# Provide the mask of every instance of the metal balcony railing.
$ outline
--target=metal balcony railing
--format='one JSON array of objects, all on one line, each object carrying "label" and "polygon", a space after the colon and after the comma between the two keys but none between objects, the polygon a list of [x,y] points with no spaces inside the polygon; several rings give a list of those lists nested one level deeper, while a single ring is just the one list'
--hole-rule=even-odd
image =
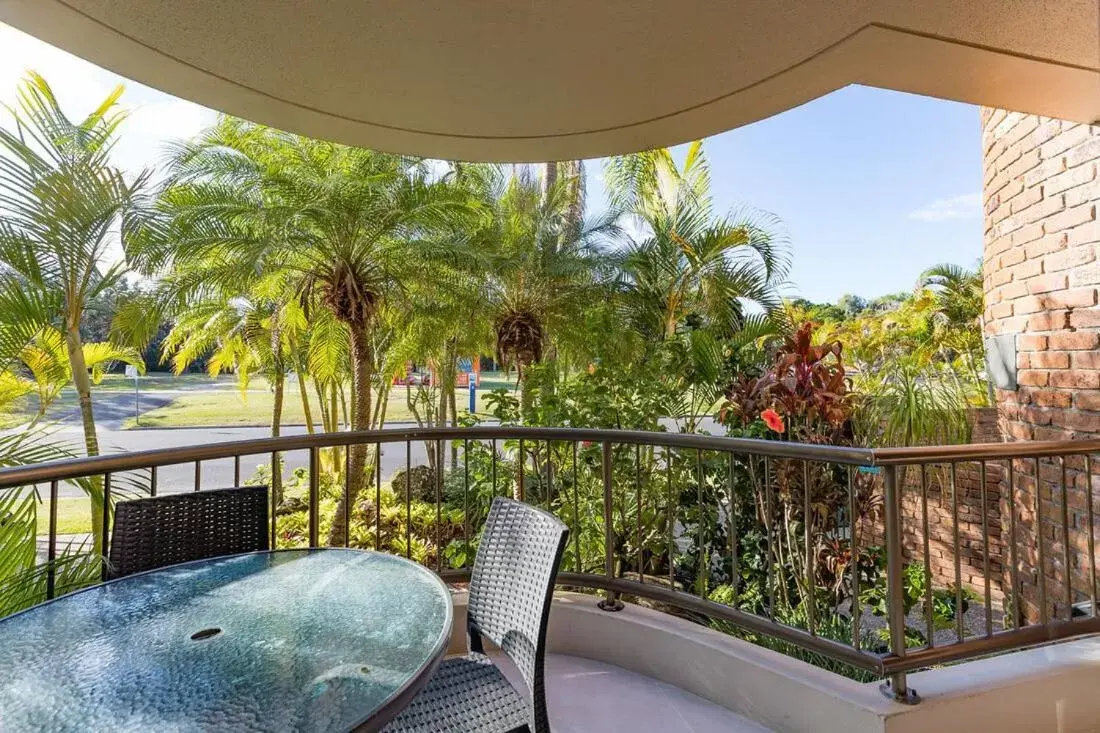
[{"label": "metal balcony railing", "polygon": [[[221,443],[67,460],[0,470],[0,488],[37,487],[50,497],[46,598],[55,595],[54,564],[59,562],[57,530],[58,487],[71,480],[99,476],[107,506],[120,497],[119,474],[128,476],[126,495],[158,492],[158,468],[194,463],[194,482],[184,490],[203,490],[202,465],[232,460],[234,483],[241,483],[242,458],[257,456],[278,468],[281,455],[305,454],[304,522],[294,521],[286,506],[271,508],[272,546],[323,545],[322,523],[345,544],[401,552],[432,565],[447,580],[468,578],[482,510],[493,494],[507,493],[550,509],[570,525],[572,537],[558,582],[563,586],[600,591],[604,610],[617,610],[622,596],[643,599],[711,622],[743,637],[763,638],[888,680],[887,691],[898,700],[915,700],[904,675],[909,671],[1100,631],[1097,597],[1092,453],[1100,452],[1100,441],[990,444],[877,450],[656,432],[497,426],[331,433]],[[403,447],[404,483],[384,491],[383,453],[391,446]],[[423,445],[433,485],[413,496],[413,445]],[[443,512],[460,508],[462,522],[444,526]],[[111,512],[106,511],[101,532],[108,537]],[[347,512],[331,511],[343,499]]]}]

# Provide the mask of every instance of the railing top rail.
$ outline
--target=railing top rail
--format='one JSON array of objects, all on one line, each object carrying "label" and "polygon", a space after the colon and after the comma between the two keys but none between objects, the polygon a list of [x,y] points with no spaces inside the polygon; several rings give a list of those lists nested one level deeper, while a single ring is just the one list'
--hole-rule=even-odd
[{"label": "railing top rail", "polygon": [[1051,441],[1030,441],[933,446],[922,446],[899,448],[881,448],[872,450],[874,465],[891,465],[972,461],[988,461],[1062,456],[1100,453],[1100,439]]},{"label": "railing top rail", "polygon": [[0,469],[0,488],[4,488],[161,466],[251,455],[348,445],[462,439],[483,440],[520,438],[536,440],[603,442],[665,446],[684,449],[699,449],[854,465],[871,465],[874,461],[874,453],[866,449],[847,447],[652,431],[506,426],[478,426],[474,427],[395,429],[323,433],[212,443],[54,461]]},{"label": "railing top rail", "polygon": [[354,444],[401,443],[405,441],[517,439],[637,444],[720,451],[771,457],[855,465],[892,465],[972,461],[988,461],[1100,453],[1100,439],[1070,441],[1016,442],[873,449],[654,431],[508,426],[478,426],[446,428],[413,428],[323,433],[211,443],[99,456],[75,458],[0,469],[0,488],[161,466],[274,452],[283,452]]}]

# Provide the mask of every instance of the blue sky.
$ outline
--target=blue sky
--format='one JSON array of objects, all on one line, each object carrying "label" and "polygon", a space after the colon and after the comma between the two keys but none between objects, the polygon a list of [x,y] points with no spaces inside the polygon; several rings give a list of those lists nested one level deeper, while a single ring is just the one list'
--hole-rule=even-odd
[{"label": "blue sky", "polygon": [[[981,144],[977,107],[863,87],[849,87],[774,117],[709,139],[706,144],[716,202],[721,210],[744,204],[772,212],[784,220],[792,245],[793,261],[787,295],[832,302],[847,291],[868,297],[911,288],[920,270],[943,261],[971,266],[981,255]],[[89,111],[118,83],[127,84],[123,103],[134,110],[123,128],[116,156],[118,164],[135,171],[158,160],[165,140],[193,135],[216,118],[212,111],[128,81],[0,24],[0,104],[14,103],[16,85],[28,68],[45,75],[71,116]],[[591,209],[603,208],[599,161],[589,162]]]},{"label": "blue sky", "polygon": [[[705,143],[717,206],[723,210],[742,204],[769,211],[782,218],[790,235],[793,258],[787,295],[800,295],[815,301],[834,301],[847,291],[870,297],[911,288],[920,272],[934,263],[949,262],[972,266],[982,254],[981,185],[981,137],[977,107],[896,92],[852,86],[776,116],[708,139]],[[599,164],[589,166],[592,192],[599,190]]]}]

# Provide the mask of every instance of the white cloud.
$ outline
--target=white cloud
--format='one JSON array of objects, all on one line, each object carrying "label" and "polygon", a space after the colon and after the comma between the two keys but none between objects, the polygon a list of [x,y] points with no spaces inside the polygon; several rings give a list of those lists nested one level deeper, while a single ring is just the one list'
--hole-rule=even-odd
[{"label": "white cloud", "polygon": [[977,218],[981,212],[981,193],[970,193],[948,198],[938,199],[908,214],[908,218],[929,222],[940,222],[952,220]]}]

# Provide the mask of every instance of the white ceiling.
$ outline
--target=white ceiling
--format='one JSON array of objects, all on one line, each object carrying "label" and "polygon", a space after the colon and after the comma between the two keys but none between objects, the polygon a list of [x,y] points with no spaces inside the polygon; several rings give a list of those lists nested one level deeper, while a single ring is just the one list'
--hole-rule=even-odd
[{"label": "white ceiling", "polygon": [[671,144],[723,131],[774,114],[853,82],[1085,121],[1100,119],[1100,23],[1097,0],[465,0],[0,0],[0,20],[122,75],[204,105],[292,131],[382,149],[461,159],[538,160],[590,157]]}]

